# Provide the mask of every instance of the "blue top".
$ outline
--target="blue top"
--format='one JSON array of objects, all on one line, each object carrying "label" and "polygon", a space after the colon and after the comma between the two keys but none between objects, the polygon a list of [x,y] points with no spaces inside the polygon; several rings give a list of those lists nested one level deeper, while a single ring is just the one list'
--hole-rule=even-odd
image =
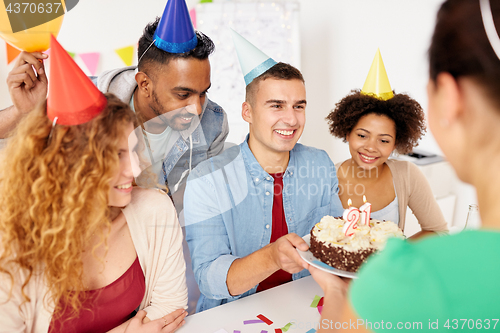
[{"label": "blue top", "polygon": [[[248,255],[269,244],[272,230],[272,213],[274,180],[257,162],[247,143],[248,138],[240,145],[229,148],[219,155],[201,163],[191,173],[188,180],[184,198],[186,230],[186,238],[190,251],[196,280],[202,293],[196,311],[202,311],[233,300],[255,293],[257,285],[243,294],[233,297],[229,293],[226,283],[227,273],[234,260]],[[308,234],[314,225],[325,215],[342,216],[343,210],[338,194],[338,182],[335,168],[325,151],[297,144],[290,152],[290,159],[283,177],[283,205],[289,232],[297,234],[302,237]],[[310,274],[306,269],[292,276],[294,280]]]},{"label": "blue top", "polygon": [[371,212],[370,217],[374,219],[381,220],[389,221],[394,222],[397,226],[399,223],[399,207],[397,195],[393,201],[383,208],[377,211],[373,212]]}]

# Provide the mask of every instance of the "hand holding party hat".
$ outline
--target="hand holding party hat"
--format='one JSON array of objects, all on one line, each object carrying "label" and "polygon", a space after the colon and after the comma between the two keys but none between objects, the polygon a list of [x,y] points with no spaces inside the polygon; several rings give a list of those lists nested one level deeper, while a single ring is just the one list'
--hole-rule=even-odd
[{"label": "hand holding party hat", "polygon": [[247,85],[252,82],[255,78],[259,76],[278,63],[277,62],[265,54],[243,37],[232,29],[231,30],[233,40],[240,64],[243,75],[244,75],[245,83]]},{"label": "hand holding party hat", "polygon": [[154,42],[156,47],[170,53],[185,53],[195,48],[198,42],[196,34],[193,27],[188,9],[185,0],[168,0],[162,16],[154,35]]},{"label": "hand holding party hat", "polygon": [[105,108],[107,101],[105,97],[72,59],[70,55],[66,52],[52,35],[51,40],[50,69],[49,94],[47,102],[47,115],[52,122],[57,117],[56,123],[63,125],[77,125],[85,123],[96,117]]},{"label": "hand holding party hat", "polygon": [[386,100],[391,99],[394,95],[390,85],[388,77],[385,68],[381,55],[380,51],[378,48],[362,90],[361,91],[362,94],[371,95],[377,98],[382,100]]}]

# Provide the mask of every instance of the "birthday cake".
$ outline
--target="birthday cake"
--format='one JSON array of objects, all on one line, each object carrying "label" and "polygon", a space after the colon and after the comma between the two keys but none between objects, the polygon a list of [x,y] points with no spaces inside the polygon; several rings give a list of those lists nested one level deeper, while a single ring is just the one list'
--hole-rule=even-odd
[{"label": "birthday cake", "polygon": [[369,256],[384,247],[389,237],[404,238],[402,231],[395,223],[388,221],[382,221],[371,219],[369,225],[356,224],[351,228],[346,228],[347,224],[344,219],[325,216],[312,229],[310,233],[310,250],[315,257],[321,261],[337,269],[352,272],[356,272],[362,263],[364,263]]}]

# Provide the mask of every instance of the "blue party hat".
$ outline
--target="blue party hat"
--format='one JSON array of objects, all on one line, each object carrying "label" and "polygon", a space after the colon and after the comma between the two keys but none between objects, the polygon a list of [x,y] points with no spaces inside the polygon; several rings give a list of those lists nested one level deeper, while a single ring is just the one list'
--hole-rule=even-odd
[{"label": "blue party hat", "polygon": [[277,62],[265,54],[243,37],[232,29],[231,29],[233,40],[240,64],[246,85],[252,82],[256,78],[278,63]]},{"label": "blue party hat", "polygon": [[162,50],[171,53],[185,53],[195,48],[197,44],[197,39],[185,0],[168,0],[162,17],[154,34],[155,46]]}]

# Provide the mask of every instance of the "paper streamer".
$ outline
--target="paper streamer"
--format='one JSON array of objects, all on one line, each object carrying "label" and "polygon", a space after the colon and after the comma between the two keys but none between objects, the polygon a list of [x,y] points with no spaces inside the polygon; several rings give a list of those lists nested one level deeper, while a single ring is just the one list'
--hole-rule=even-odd
[{"label": "paper streamer", "polygon": [[21,52],[21,51],[7,43],[6,44],[7,60],[7,64],[10,64]]},{"label": "paper streamer", "polygon": [[318,303],[318,306],[323,306],[324,298],[325,297],[321,297],[321,298]]},{"label": "paper streamer", "polygon": [[305,333],[314,333],[317,331],[314,329],[310,329],[310,330]]},{"label": "paper streamer", "polygon": [[292,324],[291,322],[287,324],[283,327],[280,329],[284,332],[287,332]]},{"label": "paper streamer", "polygon": [[273,324],[273,322],[263,315],[261,314],[260,314],[256,317],[260,319],[268,325],[269,325]]},{"label": "paper streamer", "polygon": [[129,46],[121,48],[115,50],[115,51],[125,64],[127,66],[131,66],[133,61],[134,51],[134,46]]},{"label": "paper streamer", "polygon": [[268,331],[264,330],[262,330],[261,333],[268,333]]},{"label": "paper streamer", "polygon": [[83,53],[79,54],[80,57],[88,69],[91,75],[95,75],[99,61],[100,53],[96,52],[92,52],[94,53]]},{"label": "paper streamer", "polygon": [[278,328],[279,329],[275,329],[275,333],[282,333],[282,330]]},{"label": "paper streamer", "polygon": [[247,320],[243,322],[244,325],[251,324],[264,323],[263,321],[259,319],[260,320]]},{"label": "paper streamer", "polygon": [[319,302],[321,298],[320,296],[316,295],[315,296],[310,306],[311,307],[315,308],[316,307],[317,307]]},{"label": "paper streamer", "polygon": [[240,333],[242,332],[238,330],[234,330],[233,333]]},{"label": "paper streamer", "polygon": [[196,9],[194,8],[192,8],[189,12],[194,29],[197,29],[197,20]]}]

